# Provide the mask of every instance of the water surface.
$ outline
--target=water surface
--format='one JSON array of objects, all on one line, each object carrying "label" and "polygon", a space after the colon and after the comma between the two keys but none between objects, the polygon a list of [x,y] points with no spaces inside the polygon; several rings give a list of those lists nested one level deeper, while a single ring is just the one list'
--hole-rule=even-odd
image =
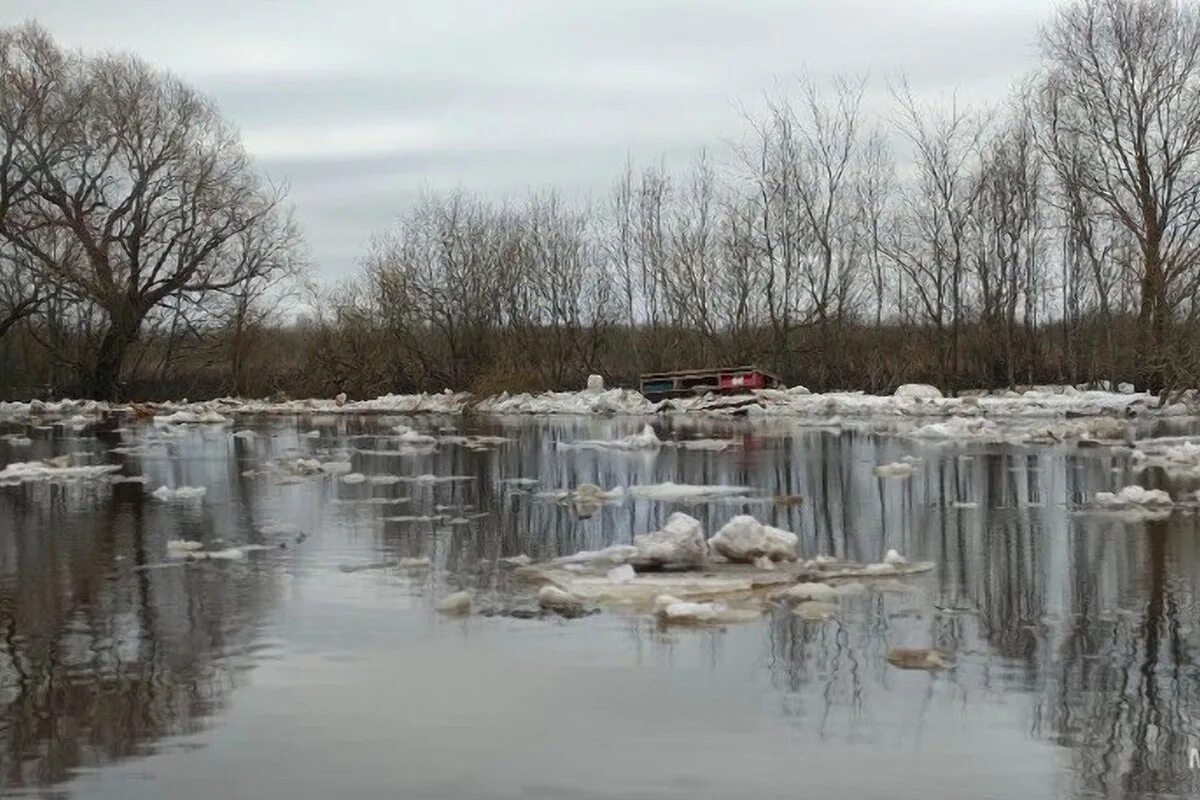
[{"label": "water surface", "polygon": [[[665,448],[653,453],[560,449],[555,442],[615,438],[640,429],[636,419],[403,420],[432,435],[496,434],[512,441],[483,445],[444,441],[431,452],[416,451],[393,437],[398,418],[252,419],[234,427],[35,429],[31,448],[0,441],[0,463],[75,452],[77,460],[116,464],[149,483],[32,483],[0,488],[0,785],[6,795],[84,798],[412,798],[1141,797],[1188,796],[1200,787],[1187,752],[1200,744],[1200,674],[1197,669],[1200,532],[1195,514],[1141,522],[1078,512],[1092,494],[1134,482],[1126,452],[1068,446],[938,445],[872,432],[803,429],[785,422],[656,420],[660,437],[734,439],[726,451]],[[873,562],[890,548],[937,564],[932,574],[846,600],[836,620],[806,623],[781,606],[757,622],[718,629],[662,629],[650,617],[609,611],[577,620],[440,616],[432,607],[445,593],[469,587],[484,608],[502,606],[521,590],[498,559],[525,553],[537,560],[629,541],[678,509],[698,517],[710,531],[744,512],[799,534],[802,552]],[[587,518],[537,493],[591,483],[607,488],[666,482],[751,486],[749,499],[690,505],[634,499],[604,506]],[[348,461],[370,480],[356,485],[321,476],[288,483],[256,472],[272,461],[302,457]],[[934,646],[956,654],[957,667],[940,673],[897,671],[884,658],[890,648]],[[169,539],[199,540],[209,547],[262,544],[242,560],[172,564],[165,547]],[[162,485],[207,487],[200,503],[156,503],[146,490]],[[924,459],[912,479],[880,480],[872,468],[910,455]],[[432,559],[431,570],[362,566],[420,556]]]}]

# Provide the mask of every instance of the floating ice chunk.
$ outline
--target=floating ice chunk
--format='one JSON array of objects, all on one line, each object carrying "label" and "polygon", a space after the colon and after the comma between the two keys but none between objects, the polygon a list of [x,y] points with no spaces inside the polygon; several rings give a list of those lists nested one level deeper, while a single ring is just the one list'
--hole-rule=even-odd
[{"label": "floating ice chunk", "polygon": [[673,595],[661,594],[654,599],[654,611],[657,618],[665,624],[701,624],[749,621],[758,618],[760,614],[754,611],[733,609],[723,602],[697,602],[687,601]]},{"label": "floating ice chunk", "polygon": [[1173,504],[1173,500],[1166,491],[1154,489],[1146,489],[1136,484],[1122,488],[1118,493],[1102,492],[1097,493],[1095,499],[1097,506],[1118,508],[1134,506],[1149,507],[1157,507],[1169,506]]},{"label": "floating ice chunk", "polygon": [[470,592],[465,591],[461,591],[447,595],[438,603],[436,607],[439,612],[449,615],[460,616],[469,614],[472,606],[472,596]]},{"label": "floating ice chunk", "polygon": [[921,461],[910,457],[902,461],[878,466],[874,470],[877,476],[883,478],[905,478],[910,477],[917,472],[917,465]]},{"label": "floating ice chunk", "polygon": [[917,438],[954,440],[959,439],[981,439],[998,442],[1004,441],[1006,437],[1001,428],[989,420],[971,417],[956,417],[942,422],[926,424],[913,431],[912,435]]},{"label": "floating ice chunk", "polygon": [[510,566],[519,567],[529,566],[532,562],[532,558],[524,553],[519,555],[500,559],[500,562]]},{"label": "floating ice chunk", "polygon": [[791,532],[761,524],[753,516],[741,515],[733,518],[708,541],[709,546],[721,555],[731,561],[743,563],[752,563],[761,556],[777,561],[796,559],[795,549],[799,538]]},{"label": "floating ice chunk", "polygon": [[243,429],[232,434],[233,438],[245,440],[252,440],[258,437],[255,431],[247,429]]},{"label": "floating ice chunk", "polygon": [[407,557],[398,559],[397,566],[403,569],[422,569],[431,567],[431,560],[427,557]]},{"label": "floating ice chunk", "polygon": [[345,406],[348,400],[347,395],[344,391],[335,396],[334,401],[336,407],[340,408]]},{"label": "floating ice chunk", "polygon": [[641,432],[615,440],[585,440],[571,443],[567,442],[559,442],[557,446],[561,449],[610,449],[631,451],[640,450],[651,450],[659,448],[663,444],[651,426],[647,424],[643,428]]},{"label": "floating ice chunk", "polygon": [[661,484],[637,486],[629,488],[629,494],[635,497],[653,500],[673,502],[702,502],[712,499],[749,494],[752,490],[748,487],[734,486],[701,485],[678,484],[671,482]]},{"label": "floating ice chunk", "polygon": [[[236,547],[231,547],[225,549],[213,551],[198,551],[190,555],[191,558],[200,558],[212,560],[240,560],[245,558],[245,549]],[[256,546],[254,549],[263,549]]]},{"label": "floating ice chunk", "polygon": [[332,475],[340,475],[350,473],[352,469],[351,463],[347,461],[331,461],[322,463],[319,466],[320,471]]},{"label": "floating ice chunk", "polygon": [[[237,547],[231,547],[219,550],[206,551],[202,549],[200,543],[183,540],[168,542],[167,549],[167,555],[172,558],[190,561],[217,560],[240,560],[245,558],[245,550]],[[264,546],[249,545],[244,549],[271,549]]]},{"label": "floating ice chunk", "polygon": [[163,485],[151,493],[152,497],[161,502],[184,502],[201,500],[207,493],[207,487],[190,487],[186,486],[171,488]]},{"label": "floating ice chunk", "polygon": [[664,621],[682,623],[694,623],[711,622],[716,619],[720,608],[716,603],[707,603],[687,602],[670,595],[661,595],[655,599],[655,614]]},{"label": "floating ice chunk", "polygon": [[586,391],[590,394],[599,394],[605,392],[603,377],[597,374],[592,374],[587,377]]},{"label": "floating ice chunk", "polygon": [[924,384],[906,384],[901,386],[895,391],[894,396],[900,399],[923,400],[940,400],[944,397],[941,391],[932,385]]},{"label": "floating ice chunk", "polygon": [[826,602],[814,600],[808,600],[797,604],[792,611],[794,615],[806,621],[813,622],[819,622],[835,617],[839,610],[837,605]]},{"label": "floating ice chunk", "polygon": [[230,419],[212,409],[205,409],[198,411],[180,410],[168,415],[154,416],[154,423],[160,425],[193,424],[214,424],[219,425],[231,423]]},{"label": "floating ice chunk", "polygon": [[1133,384],[1127,383],[1120,383],[1117,388],[1118,393],[1124,395],[1130,395],[1134,394],[1136,390]]},{"label": "floating ice chunk", "polygon": [[435,437],[419,433],[414,429],[406,425],[401,424],[394,427],[398,435],[398,440],[403,443],[411,445],[434,445],[438,442]]},{"label": "floating ice chunk", "polygon": [[800,582],[780,592],[778,596],[784,599],[806,601],[827,601],[836,597],[838,593],[836,588],[828,584],[813,582]]},{"label": "floating ice chunk", "polygon": [[597,563],[622,564],[638,556],[639,552],[637,547],[630,545],[615,545],[596,551],[581,551],[572,555],[557,558],[552,563],[562,565]]},{"label": "floating ice chunk", "polygon": [[702,524],[694,518],[679,511],[671,515],[661,531],[634,536],[634,545],[637,549],[637,562],[659,565],[687,565],[698,566],[706,563],[707,551]]},{"label": "floating ice chunk", "polygon": [[19,482],[39,481],[86,480],[95,480],[104,478],[121,469],[120,465],[69,466],[71,455],[65,455],[38,462],[12,462],[0,471],[0,481],[8,485],[14,485]]},{"label": "floating ice chunk", "polygon": [[540,485],[540,480],[532,478],[507,478],[509,479],[504,479],[499,482],[502,485],[511,485],[521,487],[530,487]]},{"label": "floating ice chunk", "polygon": [[315,474],[321,471],[321,463],[315,459],[297,458],[291,465],[292,469],[296,474],[305,475],[310,475]]},{"label": "floating ice chunk", "polygon": [[341,477],[341,482],[351,485],[361,484],[366,482],[367,478],[364,474],[351,472],[346,474]]},{"label": "floating ice chunk", "polygon": [[540,608],[559,612],[574,613],[582,609],[582,602],[569,592],[552,585],[545,585],[538,590],[537,601]]},{"label": "floating ice chunk", "polygon": [[607,571],[606,576],[609,582],[615,585],[622,585],[630,583],[636,579],[636,573],[633,567],[628,564],[623,564]]},{"label": "floating ice chunk", "polygon": [[903,566],[909,563],[908,559],[900,554],[897,550],[889,548],[882,562],[894,566]]}]

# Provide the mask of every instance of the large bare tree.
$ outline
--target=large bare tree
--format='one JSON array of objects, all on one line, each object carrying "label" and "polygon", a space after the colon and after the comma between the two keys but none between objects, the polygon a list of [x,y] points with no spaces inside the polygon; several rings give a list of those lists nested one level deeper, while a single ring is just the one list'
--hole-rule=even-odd
[{"label": "large bare tree", "polygon": [[[130,346],[137,341],[148,313],[167,298],[225,290],[245,283],[249,272],[275,269],[279,259],[248,258],[243,251],[244,235],[278,212],[283,193],[262,183],[233,131],[208,100],[177,79],[128,56],[83,57],[58,51],[44,34],[28,27],[13,34],[19,41],[36,42],[38,57],[5,60],[3,84],[23,86],[33,110],[4,129],[0,149],[14,165],[4,170],[14,188],[5,188],[0,204],[8,203],[0,222],[0,241],[35,264],[47,280],[101,307],[107,320],[87,380],[87,390],[96,397],[114,397],[120,393],[121,369]],[[48,232],[65,235],[76,244],[77,258],[64,259],[42,246]]]},{"label": "large bare tree", "polygon": [[1077,0],[1064,5],[1042,35],[1042,50],[1045,63],[1044,116],[1050,137],[1070,139],[1074,147],[1050,152],[1085,152],[1087,159],[1058,165],[1061,177],[1076,184],[1070,188],[1093,200],[1136,239],[1141,255],[1134,264],[1140,283],[1139,313],[1141,379],[1147,388],[1161,391],[1168,381],[1169,344],[1176,307],[1194,292],[1200,249],[1200,7],[1173,0]]}]

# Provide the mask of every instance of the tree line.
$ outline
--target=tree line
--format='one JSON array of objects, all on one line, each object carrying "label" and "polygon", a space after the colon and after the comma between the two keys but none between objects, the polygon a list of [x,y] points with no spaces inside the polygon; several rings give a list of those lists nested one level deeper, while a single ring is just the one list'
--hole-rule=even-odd
[{"label": "tree line", "polygon": [[581,203],[544,191],[518,203],[496,203],[463,190],[421,198],[368,246],[360,272],[340,285],[306,290],[312,313],[295,320],[283,287],[297,276],[304,252],[280,190],[264,182],[215,108],[185,86],[129,57],[92,58],[65,52],[35,26],[9,30],[0,39],[3,96],[0,107],[0,343],[6,366],[0,389],[11,394],[70,385],[95,396],[173,392],[317,395],[465,388],[480,392],[578,387],[592,371],[629,382],[639,371],[752,361],[812,388],[885,389],[919,379],[948,389],[1127,380],[1159,393],[1195,384],[1200,238],[1200,5],[1174,0],[1073,0],[1057,9],[1039,35],[1040,64],[1000,102],[984,107],[922,99],[903,78],[888,82],[889,109],[868,112],[866,79],[798,80],[746,115],[740,142],[681,171],[627,164],[606,196]]}]

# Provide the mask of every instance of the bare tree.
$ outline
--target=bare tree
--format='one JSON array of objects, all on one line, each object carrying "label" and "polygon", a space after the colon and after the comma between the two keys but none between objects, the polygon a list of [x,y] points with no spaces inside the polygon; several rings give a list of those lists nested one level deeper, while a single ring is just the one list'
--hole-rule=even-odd
[{"label": "bare tree", "polygon": [[[58,60],[67,65],[47,98],[46,111],[27,120],[16,139],[17,157],[29,170],[19,200],[0,221],[0,238],[32,260],[50,281],[94,302],[105,312],[107,327],[100,340],[87,383],[93,396],[112,397],[119,393],[122,366],[129,347],[138,340],[147,314],[168,298],[233,288],[265,262],[240,256],[238,237],[278,211],[283,192],[262,186],[236,136],[208,101],[173,77],[158,72],[132,57],[72,58],[60,55]],[[41,245],[46,231],[63,232],[77,243],[81,257],[63,261]],[[36,83],[19,63],[5,81]]]},{"label": "bare tree", "polygon": [[915,179],[899,199],[898,214],[884,239],[883,249],[888,259],[901,271],[934,335],[941,381],[955,388],[959,379],[962,326],[967,312],[969,254],[972,218],[979,197],[978,168],[980,146],[986,125],[981,118],[953,102],[947,111],[925,109],[917,103],[907,83],[902,83],[892,92],[900,108],[895,125],[911,145]]},{"label": "bare tree", "polygon": [[1175,0],[1077,0],[1064,5],[1042,35],[1042,51],[1046,69],[1043,113],[1052,135],[1073,140],[1088,157],[1059,171],[1084,197],[1095,200],[1135,238],[1141,253],[1136,265],[1140,287],[1139,310],[1141,381],[1150,390],[1164,390],[1168,381],[1169,348],[1174,312],[1196,290],[1200,235],[1200,6]]}]

